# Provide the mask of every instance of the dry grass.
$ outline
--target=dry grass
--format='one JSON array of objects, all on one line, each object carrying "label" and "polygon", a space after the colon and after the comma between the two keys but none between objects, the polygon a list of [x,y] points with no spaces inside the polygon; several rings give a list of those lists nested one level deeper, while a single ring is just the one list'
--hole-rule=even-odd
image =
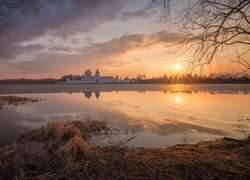
[{"label": "dry grass", "polygon": [[19,138],[15,144],[7,146],[0,150],[0,179],[100,179],[158,179],[175,178],[197,179],[198,177],[206,179],[211,179],[216,177],[222,179],[228,178],[237,179],[249,179],[250,175],[250,140],[242,140],[224,139],[216,141],[206,142],[190,145],[181,145],[165,148],[130,148],[121,146],[95,147],[88,143],[88,138],[95,136],[114,133],[113,129],[107,126],[105,122],[86,120],[84,121],[58,121],[50,122],[41,128]]},{"label": "dry grass", "polygon": [[42,99],[37,99],[26,97],[10,96],[0,96],[0,109],[6,106],[16,106],[20,104],[24,104],[28,102],[37,102]]}]

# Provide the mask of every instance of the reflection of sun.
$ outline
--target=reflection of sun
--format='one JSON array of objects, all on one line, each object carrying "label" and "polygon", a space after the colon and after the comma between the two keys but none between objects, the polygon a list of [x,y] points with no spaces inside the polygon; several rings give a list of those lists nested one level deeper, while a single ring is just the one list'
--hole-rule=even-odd
[{"label": "reflection of sun", "polygon": [[181,97],[180,96],[176,96],[175,98],[175,102],[178,103],[182,102],[181,101]]},{"label": "reflection of sun", "polygon": [[181,65],[180,64],[176,64],[175,66],[175,70],[178,71],[180,71],[181,67]]}]

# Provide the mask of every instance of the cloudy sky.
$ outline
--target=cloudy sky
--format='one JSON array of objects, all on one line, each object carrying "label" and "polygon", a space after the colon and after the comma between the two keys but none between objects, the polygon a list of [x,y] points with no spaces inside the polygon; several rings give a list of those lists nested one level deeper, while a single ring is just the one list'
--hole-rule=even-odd
[{"label": "cloudy sky", "polygon": [[98,67],[103,75],[114,75],[133,77],[139,74],[144,74],[148,77],[174,73],[176,64],[181,63],[182,59],[175,54],[178,49],[184,36],[176,30],[173,26],[157,21],[159,14],[148,8],[149,0],[53,0],[44,0],[39,3],[39,11],[38,15],[30,17],[14,14],[15,25],[9,29],[0,36],[0,79],[9,78],[43,78],[50,77],[57,78],[67,74],[82,74],[88,67],[94,72]]}]

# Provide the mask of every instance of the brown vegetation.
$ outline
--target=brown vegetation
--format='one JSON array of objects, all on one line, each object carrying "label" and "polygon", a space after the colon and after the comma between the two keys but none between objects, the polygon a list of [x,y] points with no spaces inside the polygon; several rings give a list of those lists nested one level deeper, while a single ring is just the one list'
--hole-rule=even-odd
[{"label": "brown vegetation", "polygon": [[250,176],[250,140],[235,140],[227,138],[220,140],[189,145],[177,145],[172,147],[162,148],[130,148],[122,145],[103,147],[95,147],[89,143],[88,139],[93,136],[112,134],[115,131],[104,122],[87,120],[83,121],[61,121],[51,122],[39,129],[19,138],[15,144],[7,146],[0,150],[0,179],[25,179],[29,178],[48,179],[136,179],[144,179],[189,178],[195,179],[200,178],[208,179],[211,178],[223,178],[248,179]]},{"label": "brown vegetation", "polygon": [[42,99],[37,99],[26,97],[10,96],[0,96],[0,109],[4,107],[5,106],[16,106],[20,104],[24,104],[28,102],[37,102]]}]

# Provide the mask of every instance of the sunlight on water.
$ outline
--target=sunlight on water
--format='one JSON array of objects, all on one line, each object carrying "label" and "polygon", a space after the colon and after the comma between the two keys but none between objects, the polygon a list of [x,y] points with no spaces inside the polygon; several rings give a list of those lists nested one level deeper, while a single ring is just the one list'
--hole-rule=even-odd
[{"label": "sunlight on water", "polygon": [[176,103],[180,103],[182,99],[181,98],[179,95],[175,97],[175,101]]}]

